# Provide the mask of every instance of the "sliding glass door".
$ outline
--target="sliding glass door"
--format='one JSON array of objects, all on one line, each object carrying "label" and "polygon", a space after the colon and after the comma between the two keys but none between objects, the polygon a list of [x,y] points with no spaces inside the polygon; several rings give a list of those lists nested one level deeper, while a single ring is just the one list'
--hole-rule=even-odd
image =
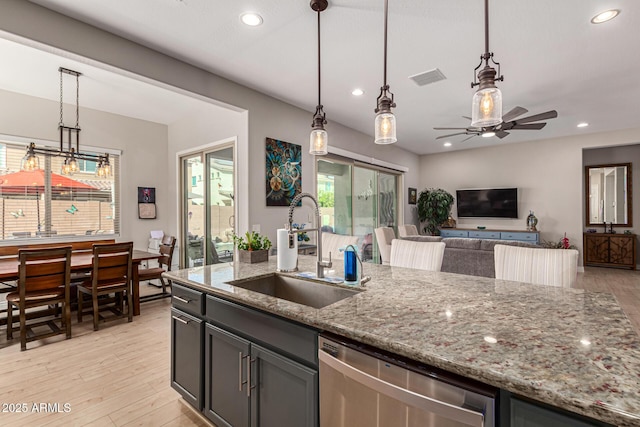
[{"label": "sliding glass door", "polygon": [[187,249],[182,254],[183,267],[192,267],[225,262],[233,260],[233,236],[235,228],[234,203],[234,147],[227,145],[213,150],[190,154],[181,158],[182,194],[182,247]]},{"label": "sliding glass door", "polygon": [[317,192],[325,230],[334,232],[338,234],[359,236],[358,248],[363,262],[379,262],[379,255],[374,239],[374,229],[380,226],[389,226],[397,230],[398,220],[398,198],[399,174],[381,169],[374,166],[354,162],[347,159],[319,158],[317,162]]}]

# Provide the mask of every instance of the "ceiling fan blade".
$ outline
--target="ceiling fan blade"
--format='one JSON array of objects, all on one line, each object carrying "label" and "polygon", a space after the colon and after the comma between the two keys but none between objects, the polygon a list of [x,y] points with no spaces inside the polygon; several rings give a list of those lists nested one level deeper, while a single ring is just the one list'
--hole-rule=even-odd
[{"label": "ceiling fan blade", "polygon": [[474,136],[478,136],[476,135],[472,135],[466,138],[459,142],[464,142],[474,137]]},{"label": "ceiling fan blade", "polygon": [[518,106],[516,106],[502,117],[503,122],[507,122],[512,120],[528,112],[528,110],[522,107]]},{"label": "ceiling fan blade", "polygon": [[436,140],[439,139],[445,138],[453,136],[461,135],[465,135],[469,133],[467,132],[460,132],[458,133],[457,133],[445,135],[440,136],[436,138]]},{"label": "ceiling fan blade", "polygon": [[463,127],[435,127],[432,129],[437,130],[466,130],[469,128]]},{"label": "ceiling fan blade", "polygon": [[512,128],[510,129],[531,130],[539,130],[545,127],[546,126],[546,122],[541,123],[521,124],[518,123],[514,124]]},{"label": "ceiling fan blade", "polygon": [[495,130],[495,135],[499,138],[501,139],[509,135],[509,132],[507,132],[503,130],[497,130],[496,132]]},{"label": "ceiling fan blade", "polygon": [[462,116],[463,118],[468,120],[471,121],[472,121],[472,118],[467,116]]},{"label": "ceiling fan blade", "polygon": [[517,125],[518,124],[527,123],[555,118],[558,116],[558,115],[556,110],[552,110],[546,112],[527,117],[516,120]]}]

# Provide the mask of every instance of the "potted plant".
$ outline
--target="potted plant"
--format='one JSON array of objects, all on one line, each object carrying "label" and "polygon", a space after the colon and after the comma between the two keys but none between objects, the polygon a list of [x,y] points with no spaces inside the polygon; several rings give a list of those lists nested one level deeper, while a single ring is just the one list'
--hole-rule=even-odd
[{"label": "potted plant", "polygon": [[455,198],[445,190],[429,188],[421,191],[418,198],[417,203],[418,217],[420,221],[426,223],[424,230],[427,234],[434,235],[439,234],[438,227],[448,219],[451,208]]},{"label": "potted plant", "polygon": [[263,262],[268,260],[269,250],[271,248],[272,244],[267,236],[263,236],[254,231],[251,232],[247,231],[244,238],[234,234],[233,237],[234,245],[237,247],[239,260],[240,262],[251,263]]}]

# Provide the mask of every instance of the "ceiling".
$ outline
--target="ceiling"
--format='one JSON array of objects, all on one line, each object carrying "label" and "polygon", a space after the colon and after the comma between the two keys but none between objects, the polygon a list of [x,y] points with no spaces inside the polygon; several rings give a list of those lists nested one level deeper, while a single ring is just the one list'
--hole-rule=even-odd
[{"label": "ceiling", "polygon": [[[417,154],[422,154],[637,127],[640,108],[640,84],[636,81],[640,68],[640,55],[635,54],[640,43],[640,6],[633,0],[491,0],[490,5],[490,49],[501,64],[505,81],[498,84],[503,94],[504,113],[516,106],[526,107],[531,115],[556,108],[559,115],[540,131],[518,130],[503,139],[474,137],[463,143],[464,135],[448,139],[453,145],[446,149],[436,137],[450,132],[434,131],[432,127],[467,127],[473,90],[470,85],[484,47],[483,8],[482,0],[391,0],[389,5],[388,82],[395,95],[399,146]],[[316,16],[306,0],[31,0],[38,4],[119,35],[265,93],[309,111],[309,126],[317,100]],[[375,103],[383,80],[383,0],[329,0],[329,7],[322,15],[322,100],[327,117],[329,134],[334,121],[372,135]],[[149,100],[145,108],[150,120],[169,123],[173,114],[182,114],[199,106],[186,99],[183,111],[175,112],[159,99],[176,95],[165,90],[136,92],[139,82],[132,82],[118,105],[109,105],[126,113],[133,100]],[[30,64],[30,74],[20,72],[10,77],[12,86],[21,83],[21,92],[36,92],[34,81],[42,82],[43,67]],[[435,68],[440,69],[447,79],[421,87],[408,77]],[[260,13],[265,22],[259,27],[247,27],[239,21],[240,13],[251,10]],[[598,25],[589,22],[596,13],[611,8],[621,9],[621,14],[610,22]],[[47,69],[47,90],[50,96],[30,94],[57,99],[57,73]],[[89,77],[109,89],[112,80],[125,77],[104,71]],[[115,97],[95,92],[92,108],[99,108],[99,103],[113,103]],[[354,88],[364,89],[363,97],[350,95]],[[591,123],[587,128],[576,128],[579,121]],[[17,53],[19,61],[31,60]],[[0,53],[8,47],[1,43]],[[0,85],[10,84],[4,78]]]}]

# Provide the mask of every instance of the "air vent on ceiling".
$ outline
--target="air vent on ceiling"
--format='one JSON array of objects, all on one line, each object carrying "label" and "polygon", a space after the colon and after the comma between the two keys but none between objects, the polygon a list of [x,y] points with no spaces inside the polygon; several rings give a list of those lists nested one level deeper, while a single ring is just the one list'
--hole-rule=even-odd
[{"label": "air vent on ceiling", "polygon": [[410,76],[409,75],[409,79],[413,80],[418,86],[422,86],[446,79],[446,77],[438,68],[431,70]]}]

